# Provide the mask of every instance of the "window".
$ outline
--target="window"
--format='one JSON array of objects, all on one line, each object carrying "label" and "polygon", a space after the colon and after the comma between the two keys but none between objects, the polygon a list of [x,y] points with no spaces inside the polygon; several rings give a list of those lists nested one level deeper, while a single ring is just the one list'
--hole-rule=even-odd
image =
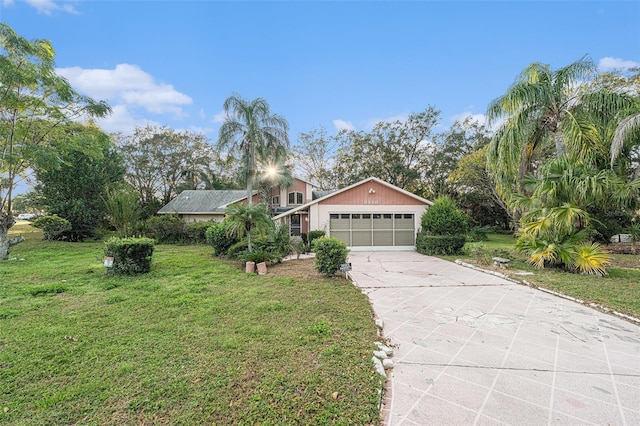
[{"label": "window", "polygon": [[275,196],[271,198],[273,199],[272,200],[271,204],[275,206],[279,206],[280,205],[279,196]]},{"label": "window", "polygon": [[290,192],[288,195],[288,204],[290,205],[294,205],[299,204],[297,205],[303,204],[303,194],[300,192]]}]

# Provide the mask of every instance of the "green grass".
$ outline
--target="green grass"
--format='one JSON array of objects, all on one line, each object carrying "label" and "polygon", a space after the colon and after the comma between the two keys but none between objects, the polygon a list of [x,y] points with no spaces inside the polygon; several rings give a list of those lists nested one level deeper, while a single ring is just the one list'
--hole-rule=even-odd
[{"label": "green grass", "polygon": [[[377,335],[367,297],[347,281],[334,279],[301,279],[249,275],[211,257],[209,247],[157,245],[151,273],[135,277],[106,276],[102,260],[103,243],[50,243],[41,240],[38,232],[25,234],[27,241],[13,248],[10,261],[0,262],[0,424],[25,425],[79,424],[379,424],[378,402],[381,382],[372,369],[371,355]],[[28,227],[14,231],[31,232]]]},{"label": "green grass", "polygon": [[[513,250],[515,239],[508,235],[491,234],[488,241],[466,244],[465,249],[466,255],[451,256],[443,257],[449,260],[453,260],[458,258],[481,267],[491,267],[491,253],[507,252],[512,261],[505,272],[515,279],[525,280],[537,286],[544,287],[582,300],[586,302],[595,303],[640,319],[640,263],[637,256],[631,255],[613,255],[613,266],[607,268],[608,276],[600,277],[576,274],[556,269],[537,269],[527,263],[525,255],[517,253]],[[534,272],[532,276],[518,276],[514,274],[518,271]],[[627,267],[632,265],[638,265],[634,267]]]}]

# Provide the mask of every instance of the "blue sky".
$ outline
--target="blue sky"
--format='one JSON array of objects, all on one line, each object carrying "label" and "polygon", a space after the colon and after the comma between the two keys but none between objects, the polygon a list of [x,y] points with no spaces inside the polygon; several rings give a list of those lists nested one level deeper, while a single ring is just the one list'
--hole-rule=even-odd
[{"label": "blue sky", "polygon": [[431,105],[440,110],[442,129],[468,114],[482,120],[489,101],[503,94],[522,69],[532,62],[542,62],[558,69],[588,54],[603,70],[640,65],[640,2],[550,1],[494,1],[332,2],[294,1],[290,2],[148,1],[92,1],[0,0],[0,19],[27,39],[49,38],[57,52],[56,61],[60,73],[68,78],[76,89],[95,98],[108,100],[115,113],[99,123],[105,130],[129,133],[135,127],[150,123],[205,133],[212,141],[216,141],[224,99],[234,92],[248,99],[262,97],[290,122],[290,139],[294,144],[299,133],[322,127],[331,132],[341,128],[368,130],[379,120],[400,119]]}]

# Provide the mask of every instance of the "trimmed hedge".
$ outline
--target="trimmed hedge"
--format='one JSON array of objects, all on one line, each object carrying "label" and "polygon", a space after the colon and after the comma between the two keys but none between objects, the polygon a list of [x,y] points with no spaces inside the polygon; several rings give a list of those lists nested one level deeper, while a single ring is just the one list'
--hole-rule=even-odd
[{"label": "trimmed hedge", "polygon": [[160,216],[156,216],[149,218],[147,222],[148,228],[151,232],[157,243],[179,243],[184,241],[185,235],[185,223],[183,219],[174,214],[168,214]]},{"label": "trimmed hedge", "polygon": [[423,233],[419,233],[416,240],[416,247],[418,252],[422,254],[433,255],[451,255],[459,253],[465,245],[466,239],[464,235],[428,235]]},{"label": "trimmed hedge", "polygon": [[187,242],[197,244],[207,244],[206,232],[213,222],[209,221],[205,221],[203,222],[191,222],[186,224],[184,228],[184,241]]},{"label": "trimmed hedge", "polygon": [[154,250],[154,240],[147,238],[120,238],[114,237],[105,242],[105,256],[109,256],[114,258],[112,267],[108,269],[108,273],[119,275],[130,275],[150,272],[152,257]]},{"label": "trimmed hedge", "polygon": [[348,250],[344,242],[335,238],[322,237],[314,240],[313,250],[316,254],[315,259],[315,269],[326,276],[333,276],[339,269],[341,264],[346,263]]}]

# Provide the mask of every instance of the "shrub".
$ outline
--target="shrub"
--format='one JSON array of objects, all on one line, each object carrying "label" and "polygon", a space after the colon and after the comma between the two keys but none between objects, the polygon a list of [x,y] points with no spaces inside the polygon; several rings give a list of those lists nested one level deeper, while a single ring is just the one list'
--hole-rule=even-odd
[{"label": "shrub", "polygon": [[318,271],[326,276],[332,276],[339,269],[340,265],[346,262],[348,250],[344,242],[335,238],[330,238],[322,237],[314,240],[313,250],[316,254],[315,259],[315,267]]},{"label": "shrub", "polygon": [[113,257],[113,265],[107,272],[118,275],[129,275],[150,272],[152,257],[154,250],[154,240],[146,238],[121,238],[113,237],[106,242],[105,255]]},{"label": "shrub", "polygon": [[238,241],[233,244],[227,249],[226,256],[232,259],[238,259],[242,257],[248,250],[248,242],[247,238],[242,240]]},{"label": "shrub", "polygon": [[229,248],[239,241],[234,234],[229,233],[225,222],[221,223],[214,223],[210,224],[206,231],[206,242],[211,245],[214,251],[214,255],[221,256],[226,256]]},{"label": "shrub", "polygon": [[174,214],[166,214],[168,215],[155,216],[148,219],[148,227],[157,243],[177,243],[185,241],[185,223],[181,218]]},{"label": "shrub", "polygon": [[254,251],[250,253],[245,253],[242,257],[243,261],[248,262],[255,262],[256,264],[264,262],[271,262],[273,259],[273,253],[266,251]]},{"label": "shrub", "polygon": [[[315,239],[321,238],[325,236],[325,232],[321,230],[314,230],[309,232],[307,236],[308,240],[308,248],[309,246],[312,250],[313,248],[313,244]],[[304,236],[303,239],[304,241]]]},{"label": "shrub", "polygon": [[56,215],[49,215],[47,216],[43,216],[34,221],[32,225],[37,228],[42,229],[44,234],[44,238],[49,241],[56,240],[60,238],[65,232],[71,230],[71,223],[66,219],[60,217]]},{"label": "shrub", "polygon": [[207,229],[211,226],[212,222],[209,221],[205,222],[193,222],[189,223],[184,226],[184,241],[197,244],[206,244],[207,242],[206,233]]},{"label": "shrub", "polygon": [[289,226],[286,224],[279,224],[272,228],[269,232],[268,240],[276,256],[272,260],[279,262],[281,262],[282,258],[290,254],[293,249]]},{"label": "shrub", "polygon": [[466,234],[469,220],[467,215],[460,211],[449,197],[439,197],[425,212],[421,218],[422,231],[432,235],[455,235]]},{"label": "shrub", "polygon": [[460,253],[466,242],[466,237],[463,235],[428,235],[424,233],[419,233],[416,240],[417,251],[422,254],[433,255],[451,255]]}]

